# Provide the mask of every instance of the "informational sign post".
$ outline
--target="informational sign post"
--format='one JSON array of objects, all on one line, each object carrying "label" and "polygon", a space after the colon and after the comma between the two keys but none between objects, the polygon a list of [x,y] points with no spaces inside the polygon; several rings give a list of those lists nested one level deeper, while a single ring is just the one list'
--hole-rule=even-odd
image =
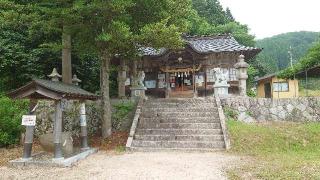
[{"label": "informational sign post", "polygon": [[36,115],[23,115],[22,118],[22,125],[25,126],[35,126],[36,124]]}]

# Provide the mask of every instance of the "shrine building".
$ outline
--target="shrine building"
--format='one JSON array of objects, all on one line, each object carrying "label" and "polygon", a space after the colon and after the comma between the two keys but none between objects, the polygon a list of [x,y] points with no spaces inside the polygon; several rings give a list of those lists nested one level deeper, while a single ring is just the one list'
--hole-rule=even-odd
[{"label": "shrine building", "polygon": [[[242,67],[246,69],[249,65],[244,61],[248,61],[255,57],[262,49],[254,47],[248,47],[240,44],[230,35],[219,35],[217,36],[188,36],[184,37],[185,43],[185,48],[178,50],[171,50],[163,48],[158,50],[150,47],[146,48],[141,48],[142,54],[143,54],[141,58],[136,64],[137,71],[144,71],[145,75],[144,83],[147,89],[145,93],[149,96],[164,98],[173,97],[192,97],[211,96],[214,92],[215,77],[214,72],[214,68],[220,68],[223,73],[227,74],[227,80],[229,85],[228,94],[241,95],[241,88],[245,90],[247,76],[246,74],[242,77],[244,84],[239,80],[242,78],[237,75],[237,67],[239,71]],[[128,78],[126,85],[129,85]]]}]

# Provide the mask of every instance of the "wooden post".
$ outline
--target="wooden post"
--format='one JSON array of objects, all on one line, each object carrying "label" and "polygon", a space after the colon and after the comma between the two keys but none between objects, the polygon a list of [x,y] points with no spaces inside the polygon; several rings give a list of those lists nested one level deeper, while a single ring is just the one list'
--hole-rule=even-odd
[{"label": "wooden post", "polygon": [[54,159],[56,160],[63,159],[62,150],[61,138],[62,130],[62,105],[61,101],[56,101],[55,104],[56,104],[55,113],[54,130]]},{"label": "wooden post", "polygon": [[89,148],[88,143],[87,130],[86,113],[86,107],[84,102],[81,102],[80,109],[80,118],[81,134],[81,149],[82,151],[90,149]]}]

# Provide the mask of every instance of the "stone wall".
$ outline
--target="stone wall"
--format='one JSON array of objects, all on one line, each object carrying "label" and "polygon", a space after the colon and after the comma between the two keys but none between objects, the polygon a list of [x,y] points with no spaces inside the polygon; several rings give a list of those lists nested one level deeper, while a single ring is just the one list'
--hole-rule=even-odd
[{"label": "stone wall", "polygon": [[[36,111],[37,119],[35,133],[36,137],[37,136],[44,134],[53,132],[53,124],[55,108],[53,101],[39,101],[38,107]],[[79,109],[80,105],[78,101],[70,101],[65,104],[65,109],[63,113],[63,127],[64,131],[72,132],[72,135],[79,135],[80,130]],[[91,135],[96,134],[101,132],[101,127],[102,123],[101,118],[101,110],[100,101],[92,102],[94,101],[87,101],[86,104],[87,124],[88,130],[88,134]],[[131,113],[129,113],[127,118],[122,120],[123,122],[119,130],[129,130],[132,122],[133,116],[134,111]],[[113,99],[111,101],[111,105],[119,103],[121,101],[130,101],[128,100],[123,100]],[[112,107],[113,113],[115,111]]]},{"label": "stone wall", "polygon": [[233,97],[222,100],[222,104],[226,115],[231,114],[235,115],[239,121],[248,122],[254,122],[277,121],[307,122],[309,121],[316,122],[320,122],[320,98],[313,97],[307,98],[278,99],[255,98],[243,97]]}]

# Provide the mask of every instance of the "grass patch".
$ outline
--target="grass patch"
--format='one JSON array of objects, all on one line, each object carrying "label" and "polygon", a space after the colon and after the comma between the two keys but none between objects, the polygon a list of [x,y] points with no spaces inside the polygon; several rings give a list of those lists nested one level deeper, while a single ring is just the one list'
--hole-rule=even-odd
[{"label": "grass patch", "polygon": [[315,97],[319,97],[320,95],[320,90],[313,90],[307,89],[309,90],[304,89],[300,89],[302,90],[299,90],[299,96],[302,97],[310,97],[308,96]]},{"label": "grass patch", "polygon": [[228,127],[230,132],[232,148],[230,151],[233,153],[254,157],[253,161],[243,166],[228,171],[229,179],[245,179],[249,178],[270,179],[320,179],[320,123],[308,123],[304,124],[290,123],[251,124],[246,124],[238,121],[228,120]]},{"label": "grass patch", "polygon": [[121,146],[117,146],[115,149],[116,152],[118,153],[122,153],[126,151],[126,147],[122,145]]},{"label": "grass patch", "polygon": [[129,101],[127,102],[121,102],[113,105],[114,111],[112,114],[112,125],[113,129],[118,130],[120,130],[122,125],[123,125],[124,121],[128,118],[129,113],[133,111],[135,109],[135,105],[134,102]]}]

